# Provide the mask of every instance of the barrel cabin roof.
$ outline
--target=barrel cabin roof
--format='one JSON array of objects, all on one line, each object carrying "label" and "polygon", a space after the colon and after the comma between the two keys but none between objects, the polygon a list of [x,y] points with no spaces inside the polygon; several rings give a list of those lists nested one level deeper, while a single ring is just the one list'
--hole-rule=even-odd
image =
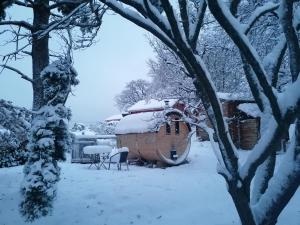
[{"label": "barrel cabin roof", "polygon": [[152,99],[148,100],[143,100],[139,101],[127,109],[130,114],[136,113],[154,111],[159,111],[164,110],[164,109],[166,105],[166,101],[170,102],[169,103],[169,107],[173,107],[180,101],[177,99],[169,99],[161,100]]},{"label": "barrel cabin roof", "polygon": [[140,133],[155,132],[159,130],[160,126],[164,120],[163,112],[161,111],[159,112],[145,112],[133,114],[128,115],[120,120],[120,121],[117,125],[115,131],[116,134],[121,134]]}]

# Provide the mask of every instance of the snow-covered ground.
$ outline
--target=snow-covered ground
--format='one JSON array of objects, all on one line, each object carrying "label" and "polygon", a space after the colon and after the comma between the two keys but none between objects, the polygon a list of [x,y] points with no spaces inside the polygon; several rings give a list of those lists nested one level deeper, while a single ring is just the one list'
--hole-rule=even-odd
[{"label": "snow-covered ground", "polygon": [[[175,167],[164,169],[130,166],[130,171],[104,170],[88,169],[88,165],[81,164],[61,163],[62,172],[58,195],[54,208],[53,215],[39,220],[32,224],[55,225],[61,224],[68,225],[78,224],[83,225],[122,225],[131,224],[142,225],[146,224],[161,225],[224,225],[239,224],[238,217],[226,188],[223,178],[216,173],[216,162],[209,143],[205,142],[200,143],[194,141],[189,158],[191,163]],[[18,213],[18,205],[20,201],[19,188],[22,177],[22,167],[0,169],[0,225],[21,225],[25,223]],[[298,191],[280,217],[278,224],[283,225],[300,225],[300,191]]]}]

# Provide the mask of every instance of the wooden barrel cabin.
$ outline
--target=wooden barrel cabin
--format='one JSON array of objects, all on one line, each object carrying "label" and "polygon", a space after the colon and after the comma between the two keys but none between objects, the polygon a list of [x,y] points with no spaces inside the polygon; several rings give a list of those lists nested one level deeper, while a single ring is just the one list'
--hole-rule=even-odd
[{"label": "wooden barrel cabin", "polygon": [[171,109],[167,111],[145,112],[131,114],[121,119],[116,128],[117,144],[118,147],[128,147],[129,151],[129,159],[142,159],[151,162],[166,165],[178,165],[184,162],[186,159],[190,149],[190,145],[191,129],[190,125],[182,120],[182,113],[178,110]]}]

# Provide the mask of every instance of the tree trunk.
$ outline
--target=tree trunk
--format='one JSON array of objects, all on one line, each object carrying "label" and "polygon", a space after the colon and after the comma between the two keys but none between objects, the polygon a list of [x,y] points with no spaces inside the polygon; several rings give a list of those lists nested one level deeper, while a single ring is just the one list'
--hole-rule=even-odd
[{"label": "tree trunk", "polygon": [[47,7],[49,6],[49,0],[35,0],[33,10],[33,16],[34,14],[33,23],[34,28],[32,34],[33,38],[32,39],[32,62],[33,84],[33,110],[38,110],[41,106],[45,104],[43,96],[43,90],[42,81],[40,77],[41,72],[49,63],[49,49],[48,44],[49,40],[49,36],[48,34],[43,37],[39,37],[36,33],[38,31],[42,28],[47,26],[49,22],[50,11]]},{"label": "tree trunk", "polygon": [[256,225],[252,211],[250,207],[249,196],[244,192],[248,192],[243,190],[243,187],[236,187],[236,184],[231,185],[230,183],[229,185],[229,192],[232,198],[240,218],[241,222],[242,225]]}]

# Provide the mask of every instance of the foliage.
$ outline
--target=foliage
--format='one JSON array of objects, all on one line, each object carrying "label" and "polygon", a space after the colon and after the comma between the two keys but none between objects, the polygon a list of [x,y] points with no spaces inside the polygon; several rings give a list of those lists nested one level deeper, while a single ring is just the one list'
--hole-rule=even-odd
[{"label": "foliage", "polygon": [[2,0],[0,3],[0,21],[4,19],[5,19],[6,15],[5,10],[13,4],[15,0]]},{"label": "foliage", "polygon": [[31,115],[26,109],[17,107],[10,102],[4,100],[0,100],[0,131],[3,130],[0,133],[0,167],[17,166],[15,165],[23,164],[25,160],[25,156],[26,146],[28,142],[28,134],[30,127]]},{"label": "foliage", "polygon": [[25,175],[21,188],[21,192],[25,199],[21,203],[20,207],[21,207],[20,211],[27,221],[32,221],[40,217],[51,213],[53,201],[56,196],[56,183],[58,182],[60,173],[60,168],[58,167],[57,160],[65,160],[64,152],[70,147],[70,141],[65,131],[67,124],[66,119],[70,117],[70,111],[65,108],[61,103],[55,106],[45,106],[40,109],[38,115],[35,116],[33,120],[33,126],[31,130],[30,142],[28,155],[28,159],[23,170]]},{"label": "foliage", "polygon": [[113,135],[115,134],[115,130],[117,123],[118,122],[113,123],[99,122],[95,124],[90,124],[89,127],[89,129],[93,131],[97,134],[102,135]]},{"label": "foliage", "polygon": [[136,80],[134,80],[126,84],[125,88],[120,94],[115,97],[116,104],[119,108],[122,111],[126,111],[128,107],[129,107],[137,102],[146,98],[149,96],[149,92],[150,84],[148,81],[140,79]]},{"label": "foliage", "polygon": [[158,40],[150,39],[150,43],[153,48],[156,55],[156,60],[148,60],[149,71],[149,75],[151,78],[150,94],[151,98],[161,99],[174,98],[182,100],[186,103],[193,104],[197,102],[196,91],[191,78],[186,75],[186,71],[180,59],[168,47]]},{"label": "foliage", "polygon": [[[72,86],[78,84],[76,73],[71,64],[72,50],[89,46],[93,43],[102,22],[102,18],[106,10],[101,3],[99,4],[94,1],[80,0],[72,0],[68,1],[54,0],[47,1],[43,0],[1,0],[0,5],[0,25],[1,29],[0,36],[5,38],[1,51],[3,62],[0,66],[2,71],[7,70],[14,72],[32,85],[33,93],[33,116],[30,134],[28,158],[24,172],[25,176],[22,191],[23,197],[20,210],[27,220],[31,221],[50,212],[56,191],[55,187],[59,177],[59,169],[57,165],[57,160],[65,160],[64,152],[69,148],[70,140],[66,122],[70,117],[70,110],[64,107]],[[24,74],[24,67],[19,63],[15,63],[15,67],[9,63],[24,57],[31,57],[32,63],[32,75]],[[5,12],[8,6],[14,6],[13,11],[23,9],[30,13],[30,19],[27,18],[28,13],[15,14],[5,20]],[[51,40],[58,41],[61,45],[59,49],[49,49]],[[58,60],[50,64],[53,59]]]},{"label": "foliage", "polygon": [[36,112],[33,119],[30,137],[29,150],[27,157],[28,158],[24,168],[24,180],[22,184],[21,191],[23,196],[23,200],[20,205],[20,211],[27,221],[32,221],[40,217],[51,213],[53,202],[56,196],[56,184],[59,180],[60,170],[56,161],[65,160],[65,152],[70,150],[72,141],[68,129],[68,121],[71,116],[70,110],[64,106],[66,100],[68,95],[71,91],[72,86],[78,84],[78,80],[76,78],[77,74],[68,59],[63,59],[54,62],[44,69],[41,74],[43,81],[44,97],[47,103]]}]

